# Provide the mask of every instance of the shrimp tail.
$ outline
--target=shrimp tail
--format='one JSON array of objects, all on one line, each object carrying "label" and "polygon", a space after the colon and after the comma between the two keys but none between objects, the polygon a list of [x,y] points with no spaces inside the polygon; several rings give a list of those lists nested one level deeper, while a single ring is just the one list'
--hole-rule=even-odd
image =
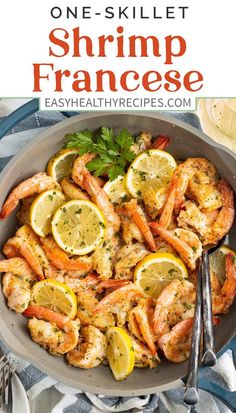
[{"label": "shrimp tail", "polygon": [[156,251],[156,247],[154,239],[151,231],[146,220],[145,216],[140,212],[139,207],[136,200],[131,200],[131,201],[125,204],[125,206],[127,209],[131,214],[134,222],[143,235],[151,251],[155,252]]},{"label": "shrimp tail", "polygon": [[226,257],[226,280],[222,288],[222,296],[225,297],[226,301],[226,306],[225,311],[227,311],[231,305],[235,297],[236,293],[236,269],[235,258],[232,253],[228,253]]},{"label": "shrimp tail", "polygon": [[19,200],[15,195],[13,191],[8,197],[3,206],[2,207],[0,214],[0,220],[7,218],[11,213],[17,206],[19,202]]},{"label": "shrimp tail", "polygon": [[234,197],[233,192],[229,184],[226,180],[222,179],[220,183],[220,187],[223,204],[223,205],[228,207],[234,209]]},{"label": "shrimp tail", "polygon": [[41,238],[41,242],[46,253],[47,257],[55,267],[61,270],[68,270],[81,271],[88,272],[91,268],[92,264],[90,263],[84,262],[80,259],[78,258],[74,259],[70,259],[66,253],[60,249],[52,237],[48,237],[46,238]]},{"label": "shrimp tail", "polygon": [[130,284],[130,281],[126,280],[118,279],[109,279],[105,281],[103,281],[99,284],[99,288],[98,291],[105,289],[114,290],[123,286]]},{"label": "shrimp tail", "polygon": [[33,318],[42,319],[56,324],[58,328],[62,329],[64,327],[65,323],[69,321],[69,318],[66,316],[44,307],[40,306],[29,306],[22,314],[26,317]]},{"label": "shrimp tail", "polygon": [[170,140],[167,136],[163,135],[158,135],[158,136],[155,140],[152,146],[153,149],[156,149],[163,150],[169,145],[170,141]]}]

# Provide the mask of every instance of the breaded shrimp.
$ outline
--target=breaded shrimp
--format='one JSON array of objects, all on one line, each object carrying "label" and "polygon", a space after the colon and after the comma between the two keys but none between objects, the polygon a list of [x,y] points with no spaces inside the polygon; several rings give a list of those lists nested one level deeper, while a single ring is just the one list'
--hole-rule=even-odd
[{"label": "breaded shrimp", "polygon": [[106,235],[103,243],[98,246],[93,254],[93,268],[105,279],[112,277],[113,265],[113,260],[118,244],[118,240],[116,234],[118,233],[120,226],[120,219],[118,215],[115,211],[113,205],[105,191],[98,184],[94,176],[90,174],[86,168],[86,163],[93,158],[88,154],[87,158],[85,155],[77,158],[74,164],[72,172],[72,177],[75,182],[79,184],[81,188],[87,191],[93,202],[100,208],[104,215],[106,222]]},{"label": "breaded shrimp", "polygon": [[8,257],[23,256],[39,279],[43,279],[51,274],[52,268],[44,251],[41,244],[38,236],[34,232],[29,225],[24,225],[17,230],[15,237],[8,240],[4,247],[3,252]]},{"label": "breaded shrimp", "polygon": [[133,280],[133,270],[137,263],[142,260],[145,256],[149,254],[149,252],[142,244],[138,243],[127,245],[121,247],[115,258],[115,278],[120,279]]},{"label": "breaded shrimp", "polygon": [[30,293],[33,283],[37,280],[35,275],[30,267],[26,261],[22,258],[18,257],[0,261],[0,272],[5,272],[2,278],[3,293],[7,299],[7,303],[9,307],[19,313],[21,313],[27,308],[30,301]]},{"label": "breaded shrimp", "polygon": [[107,295],[98,303],[93,312],[94,315],[98,314],[104,311],[108,311],[115,315],[117,319],[117,325],[123,326],[127,320],[128,313],[134,306],[142,297],[141,291],[132,283],[119,288]]},{"label": "breaded shrimp", "polygon": [[30,318],[28,325],[32,340],[46,349],[52,354],[57,355],[65,354],[74,349],[78,342],[80,324],[79,319],[74,321],[70,320],[65,316],[43,307],[37,306],[30,306],[24,311],[23,315]]},{"label": "breaded shrimp", "polygon": [[129,329],[134,336],[142,342],[146,344],[150,350],[153,356],[155,356],[157,351],[156,347],[155,342],[156,341],[153,329],[153,322],[154,304],[150,298],[146,299],[146,298],[140,300],[137,306],[132,309],[129,313],[128,322]]},{"label": "breaded shrimp", "polygon": [[154,233],[158,234],[165,240],[178,252],[182,259],[191,270],[195,270],[196,266],[197,259],[201,256],[202,252],[202,246],[201,242],[196,234],[191,231],[179,228],[174,229],[176,230],[169,231],[156,222],[153,222],[149,224]]},{"label": "breaded shrimp", "polygon": [[164,334],[168,333],[172,327],[182,320],[192,317],[193,315],[195,305],[196,291],[194,285],[186,280],[182,280],[174,279],[171,283],[166,286],[159,296],[157,300],[154,314],[153,319],[153,325],[155,334],[159,338]]},{"label": "breaded shrimp", "polygon": [[81,332],[81,338],[79,339],[78,346],[72,350],[68,352],[66,357],[69,364],[80,368],[87,369],[95,367],[102,363],[102,362],[106,356],[106,350],[107,344],[105,335],[97,328],[91,325],[86,327],[82,327]]},{"label": "breaded shrimp", "polygon": [[160,223],[163,227],[168,228],[169,226],[174,212],[178,215],[181,206],[185,200],[185,195],[188,188],[190,182],[199,171],[203,174],[208,184],[215,182],[216,178],[216,171],[214,165],[204,158],[188,158],[185,162],[180,164],[176,169],[173,175],[169,188],[164,208],[160,219]]},{"label": "breaded shrimp", "polygon": [[[236,293],[236,268],[235,257],[230,252],[226,257],[226,278],[224,283],[222,287],[216,288],[214,286],[212,282],[212,302],[213,314],[227,313],[234,300]],[[216,278],[216,275],[213,276]]]},{"label": "breaded shrimp", "polygon": [[89,196],[84,192],[75,184],[73,180],[67,177],[68,178],[64,178],[61,182],[61,186],[62,190],[66,197],[68,201],[71,200],[80,199],[89,200]]},{"label": "breaded shrimp", "polygon": [[32,195],[36,193],[40,193],[46,190],[53,189],[55,188],[60,190],[60,186],[55,179],[49,176],[45,172],[40,172],[28,179],[22,182],[17,186],[16,186],[10,194],[2,207],[0,214],[0,219],[8,217],[13,211],[17,206],[20,200],[24,198]]},{"label": "breaded shrimp", "polygon": [[193,318],[190,318],[177,323],[169,333],[162,335],[158,342],[159,346],[162,350],[166,358],[171,361],[175,363],[180,363],[188,359],[190,353],[192,332],[193,322]]},{"label": "breaded shrimp", "polygon": [[222,201],[222,207],[215,221],[208,230],[206,235],[204,238],[203,245],[211,244],[215,244],[228,233],[233,223],[234,219],[235,212],[234,205],[234,195],[232,190],[230,186],[227,181],[221,179],[220,186]]},{"label": "breaded shrimp", "polygon": [[125,208],[132,218],[134,222],[142,234],[148,246],[151,251],[156,251],[156,247],[154,239],[151,231],[148,225],[147,220],[144,213],[142,209],[138,204],[136,199],[132,199],[132,200],[124,204],[124,208]]},{"label": "breaded shrimp", "polygon": [[75,258],[70,259],[67,253],[65,252],[57,245],[52,236],[41,238],[41,242],[48,259],[53,266],[59,269],[64,270],[71,271],[69,270],[76,271],[80,271],[84,274],[90,271],[92,267],[92,262],[91,258],[87,257],[83,257]]}]

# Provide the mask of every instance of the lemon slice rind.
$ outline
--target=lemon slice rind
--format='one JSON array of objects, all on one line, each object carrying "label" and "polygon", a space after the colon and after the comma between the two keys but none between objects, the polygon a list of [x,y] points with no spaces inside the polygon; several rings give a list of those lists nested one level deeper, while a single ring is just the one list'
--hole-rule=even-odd
[{"label": "lemon slice rind", "polygon": [[130,166],[126,175],[126,186],[133,197],[138,198],[142,197],[142,185],[149,179],[158,179],[161,187],[167,187],[172,177],[174,171],[177,165],[174,158],[167,152],[160,150],[156,149],[152,149],[147,151],[143,152],[134,160]]},{"label": "lemon slice rind", "polygon": [[188,278],[188,273],[186,267],[181,259],[170,253],[164,252],[155,252],[157,253],[150,254],[143,259],[138,264],[135,268],[134,275],[134,281],[137,287],[141,289],[144,295],[151,297],[155,299],[158,297],[161,292],[172,280],[176,278],[181,280],[182,279]]},{"label": "lemon slice rind", "polygon": [[46,279],[38,282],[34,285],[31,291],[31,300],[32,304],[42,306],[50,309],[56,312],[62,313],[72,319],[76,316],[77,310],[77,302],[76,297],[73,291],[66,284],[56,281],[52,279]]},{"label": "lemon slice rind", "polygon": [[128,334],[120,327],[111,327],[107,329],[106,335],[108,344],[107,349],[107,356],[109,364],[115,379],[119,381],[125,379],[133,370],[135,362],[135,358],[134,349],[132,345],[132,341]]},{"label": "lemon slice rind", "polygon": [[215,275],[216,275],[222,286],[224,282],[226,275],[225,260],[225,256],[230,253],[236,258],[236,252],[226,245],[223,245],[218,251],[211,255],[210,256],[210,272]]},{"label": "lemon slice rind", "polygon": [[112,203],[116,205],[126,201],[130,199],[130,195],[126,187],[125,178],[125,177],[120,175],[113,181],[107,181],[103,188],[109,197]]},{"label": "lemon slice rind", "polygon": [[52,232],[55,240],[61,249],[73,255],[84,255],[89,253],[95,249],[100,244],[104,238],[105,230],[105,220],[103,214],[95,204],[87,200],[71,200],[58,209],[53,218],[52,223]]},{"label": "lemon slice rind", "polygon": [[48,163],[47,168],[47,174],[55,179],[60,183],[64,178],[69,176],[71,172],[73,164],[75,160],[78,155],[78,149],[61,149],[55,154],[51,157]]},{"label": "lemon slice rind", "polygon": [[51,221],[53,216],[57,210],[65,201],[65,196],[61,191],[54,189],[42,192],[33,202],[30,208],[30,215],[29,213],[31,227],[38,236],[44,237],[51,232]]}]

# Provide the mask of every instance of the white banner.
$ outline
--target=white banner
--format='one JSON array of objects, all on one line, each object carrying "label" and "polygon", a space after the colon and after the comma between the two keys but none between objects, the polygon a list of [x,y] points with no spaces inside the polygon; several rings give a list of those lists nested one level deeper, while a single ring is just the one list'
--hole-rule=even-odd
[{"label": "white banner", "polygon": [[236,97],[235,64],[235,49],[236,27],[235,23],[236,7],[235,0],[222,1],[190,0],[149,0],[145,2],[138,0],[128,2],[123,0],[115,1],[100,0],[96,2],[91,0],[69,1],[64,0],[35,2],[31,0],[9,0],[0,4],[0,49],[1,55],[0,78],[0,97],[40,97],[41,109],[74,109],[86,110],[119,109],[166,110],[181,109],[186,110],[195,109],[195,97]]}]

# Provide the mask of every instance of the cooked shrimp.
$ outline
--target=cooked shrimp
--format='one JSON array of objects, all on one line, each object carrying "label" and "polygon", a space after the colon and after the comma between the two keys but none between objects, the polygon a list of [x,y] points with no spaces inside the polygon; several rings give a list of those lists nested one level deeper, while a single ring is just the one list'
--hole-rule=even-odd
[{"label": "cooked shrimp", "polygon": [[141,207],[138,205],[137,200],[133,199],[132,200],[124,204],[124,207],[132,217],[134,222],[137,226],[143,235],[144,238],[147,244],[151,251],[156,251],[156,247],[154,239],[151,231],[149,227],[144,213]]},{"label": "cooked shrimp", "polygon": [[170,140],[167,136],[163,135],[158,135],[153,144],[152,143],[152,148],[155,149],[163,150],[169,145],[170,141]]},{"label": "cooked shrimp", "polygon": [[17,214],[17,219],[20,225],[26,225],[24,224],[30,225],[30,208],[33,202],[36,198],[38,196],[36,193],[35,195],[27,197],[22,199],[22,203]]},{"label": "cooked shrimp", "polygon": [[116,279],[120,279],[133,280],[133,269],[139,261],[141,261],[145,256],[149,254],[149,253],[143,245],[139,243],[133,243],[135,244],[126,245],[120,248],[120,249],[115,258],[115,277]]},{"label": "cooked shrimp", "polygon": [[103,361],[106,356],[106,351],[107,343],[105,335],[97,328],[91,325],[81,328],[81,333],[82,337],[79,339],[78,346],[72,350],[68,352],[66,356],[68,363],[76,367],[87,369],[95,367],[99,365]]},{"label": "cooked shrimp", "polygon": [[232,190],[229,184],[225,180],[221,180],[220,185],[221,194],[222,200],[222,207],[215,221],[209,229],[204,239],[203,245],[211,244],[215,244],[228,233],[233,223],[234,219],[235,212],[234,207],[234,195]]},{"label": "cooked shrimp", "polygon": [[157,367],[157,366],[160,362],[157,352],[154,357],[153,355],[147,346],[140,342],[130,334],[130,333],[127,329],[127,332],[130,337],[132,341],[132,347],[134,348],[135,360],[135,367],[140,368],[144,368],[148,367],[152,369]]},{"label": "cooked shrimp", "polygon": [[126,244],[131,244],[134,239],[140,243],[144,243],[144,239],[143,235],[137,226],[133,221],[132,218],[122,213],[121,226],[122,224],[122,237]]},{"label": "cooked shrimp", "polygon": [[166,334],[162,335],[158,342],[159,346],[162,350],[166,358],[171,361],[176,363],[180,363],[188,359],[190,353],[192,332],[193,322],[193,318],[189,318],[178,323],[171,331]]},{"label": "cooked shrimp", "polygon": [[2,207],[0,214],[0,219],[8,217],[13,211],[17,206],[20,200],[24,198],[32,195],[36,193],[40,193],[46,190],[57,188],[57,190],[60,186],[55,179],[49,176],[45,172],[41,172],[22,182],[17,186],[16,186],[10,194]]},{"label": "cooked shrimp", "polygon": [[185,229],[193,230],[201,235],[201,239],[204,238],[209,228],[213,221],[217,218],[218,212],[217,210],[213,211],[210,213],[204,213],[200,210],[196,204],[191,201],[185,201],[183,206],[177,218],[178,226]]},{"label": "cooked shrimp", "polygon": [[94,274],[90,274],[83,278],[78,278],[77,272],[68,272],[64,273],[60,271],[59,274],[54,277],[57,281],[61,281],[67,284],[76,294],[80,294],[87,291],[91,292],[94,296],[98,293],[101,293],[105,289],[113,290],[129,283],[129,281],[125,280],[121,280],[109,279],[104,281],[100,275],[100,277]]},{"label": "cooked shrimp", "polygon": [[201,256],[202,252],[202,245],[197,235],[191,231],[179,228],[174,229],[176,230],[169,231],[156,222],[153,222],[149,224],[154,233],[158,234],[164,239],[178,252],[182,259],[191,270],[194,270],[196,267],[196,263],[197,259]]},{"label": "cooked shrimp", "polygon": [[50,276],[52,268],[43,249],[38,236],[34,232],[29,225],[25,225],[17,229],[16,236],[8,240],[4,247],[3,252],[7,257],[20,256],[24,257],[40,280],[46,277]]},{"label": "cooked shrimp", "polygon": [[159,296],[157,300],[153,319],[153,323],[154,331],[158,338],[170,331],[170,328],[177,324],[180,321],[192,317],[195,305],[195,300],[196,294],[194,285],[186,280],[182,280],[174,279],[171,283],[166,286]]},{"label": "cooked shrimp", "polygon": [[214,173],[210,174],[210,177],[200,170],[201,171],[196,172],[192,179],[189,182],[188,187],[186,192],[186,196],[197,203],[200,209],[205,211],[203,212],[208,212],[216,210],[222,206],[222,202],[219,181],[213,174]]},{"label": "cooked shrimp", "polygon": [[181,206],[185,199],[185,194],[189,185],[190,181],[194,178],[194,176],[200,172],[205,176],[205,182],[210,183],[216,179],[216,172],[215,168],[207,159],[203,158],[188,158],[185,162],[179,165],[176,169],[174,173],[169,187],[166,201],[160,220],[160,224],[166,228],[168,228],[170,224],[174,210],[178,214]]},{"label": "cooked shrimp", "polygon": [[152,137],[150,133],[146,132],[142,132],[140,136],[139,135],[135,142],[130,148],[130,150],[134,152],[137,155],[146,150],[150,149],[152,145]]},{"label": "cooked shrimp", "polygon": [[[236,268],[235,257],[230,252],[226,257],[226,278],[224,283],[222,287],[217,283],[218,285],[212,283],[212,305],[214,314],[219,314],[228,312],[229,309],[232,304],[236,294]],[[212,277],[217,280],[215,275]]]},{"label": "cooked shrimp", "polygon": [[170,225],[173,220],[173,214],[175,206],[180,173],[183,166],[182,165],[184,164],[180,164],[175,170],[168,188],[167,194],[165,202],[160,218],[159,222],[161,226],[167,229],[171,226]]},{"label": "cooked shrimp", "polygon": [[89,199],[88,195],[84,192],[76,185],[72,179],[68,178],[64,178],[61,182],[61,186],[62,190],[66,197],[68,201],[71,200],[78,199],[89,200]]},{"label": "cooked shrimp", "polygon": [[118,288],[127,283],[127,281],[110,279],[106,281],[102,281],[100,277],[91,274],[86,277],[82,279],[78,279],[68,280],[69,277],[65,277],[66,284],[70,286],[76,293],[77,299],[77,316],[80,320],[82,325],[88,325],[90,324],[102,330],[104,330],[110,326],[115,325],[115,320],[113,315],[108,310],[95,315],[94,316],[93,312],[96,306],[99,302],[96,297],[97,293],[101,293],[105,289],[112,290]]},{"label": "cooked shrimp", "polygon": [[70,320],[65,316],[44,307],[36,306],[30,306],[24,311],[23,315],[30,318],[28,325],[32,340],[47,349],[51,354],[58,355],[64,354],[74,349],[78,342],[80,323],[78,319],[74,321]]},{"label": "cooked shrimp", "polygon": [[30,301],[30,291],[33,283],[37,280],[35,275],[28,264],[24,259],[20,258],[12,258],[0,261],[0,272],[5,272],[2,278],[3,293],[7,300],[8,307],[14,310],[19,313],[21,313],[27,308]]},{"label": "cooked shrimp", "polygon": [[152,143],[152,137],[150,133],[146,132],[142,132],[140,136],[136,139],[135,143],[132,145],[130,149],[137,155],[146,150],[153,148],[153,149],[157,149],[164,150],[168,144],[169,144],[170,140],[169,138],[163,135],[159,135],[154,141],[154,143]]},{"label": "cooked shrimp", "polygon": [[86,273],[91,269],[92,265],[92,261],[90,257],[84,257],[74,258],[70,259],[67,253],[65,252],[57,245],[52,236],[47,236],[49,237],[41,238],[41,242],[48,259],[53,266],[59,269],[64,270],[81,271],[82,274]]},{"label": "cooked shrimp", "polygon": [[103,211],[107,224],[107,231],[113,235],[119,230],[120,224],[120,220],[118,215],[115,211],[113,205],[105,191],[99,186],[93,176],[88,172],[86,168],[84,168],[83,175],[84,180],[83,181],[83,187],[88,193],[91,197],[93,202],[96,203],[99,208]]},{"label": "cooked shrimp", "polygon": [[[91,153],[86,153],[76,159],[73,165],[72,172],[72,178],[74,182],[78,185],[83,188],[83,180],[84,182],[83,172],[86,167],[86,164],[92,160],[96,155],[95,155]],[[96,182],[99,187],[103,187],[104,186],[104,182],[101,178],[93,176],[94,181],[96,181]]]},{"label": "cooked shrimp", "polygon": [[153,328],[152,321],[154,310],[153,303],[152,299],[141,299],[136,307],[135,307],[129,312],[128,323],[129,328],[132,334],[140,341],[146,343],[151,352],[153,356],[156,355],[157,349],[156,349],[154,333]]},{"label": "cooked shrimp", "polygon": [[166,241],[162,238],[163,237],[158,236],[156,237],[155,238],[155,242],[157,247],[157,251],[160,252],[166,252],[170,253],[174,255],[178,255],[177,254],[174,248]]},{"label": "cooked shrimp", "polygon": [[83,175],[86,168],[86,164],[92,160],[95,156],[95,155],[91,153],[87,153],[83,155],[78,157],[77,157],[73,165],[71,176],[74,182],[82,188],[83,188],[84,175]]},{"label": "cooked shrimp", "polygon": [[85,291],[77,294],[77,317],[80,319],[81,325],[92,325],[102,330],[106,330],[107,328],[115,325],[115,319],[113,315],[108,310],[98,314],[94,315],[93,312],[96,306],[99,302],[91,291]]},{"label": "cooked shrimp", "polygon": [[162,188],[161,189],[158,185],[158,179],[156,178],[155,178],[147,180],[143,185],[142,188],[143,201],[145,205],[145,210],[146,208],[147,212],[152,219],[156,219],[158,215],[162,213],[165,203],[168,189],[166,187]]},{"label": "cooked shrimp", "polygon": [[93,312],[94,315],[98,314],[103,311],[108,311],[116,315],[117,321],[117,325],[122,326],[124,325],[127,319],[128,312],[132,309],[135,304],[142,298],[142,294],[140,290],[132,283],[119,288],[107,295],[98,303]]},{"label": "cooked shrimp", "polygon": [[97,247],[92,255],[93,265],[93,269],[105,280],[109,279],[113,275],[114,263],[114,257],[117,251],[118,247],[118,239],[115,235],[111,238],[109,238],[107,233],[105,240]]},{"label": "cooked shrimp", "polygon": [[80,185],[82,189],[86,190],[95,204],[103,211],[106,222],[106,234],[104,242],[98,246],[93,254],[93,268],[105,279],[112,277],[113,265],[113,261],[112,259],[115,254],[118,244],[118,240],[116,234],[118,233],[120,226],[120,219],[118,215],[115,211],[113,205],[105,191],[99,186],[94,176],[91,175],[86,168],[87,159],[85,156],[77,158],[74,164],[72,172],[72,176],[76,183]]}]

